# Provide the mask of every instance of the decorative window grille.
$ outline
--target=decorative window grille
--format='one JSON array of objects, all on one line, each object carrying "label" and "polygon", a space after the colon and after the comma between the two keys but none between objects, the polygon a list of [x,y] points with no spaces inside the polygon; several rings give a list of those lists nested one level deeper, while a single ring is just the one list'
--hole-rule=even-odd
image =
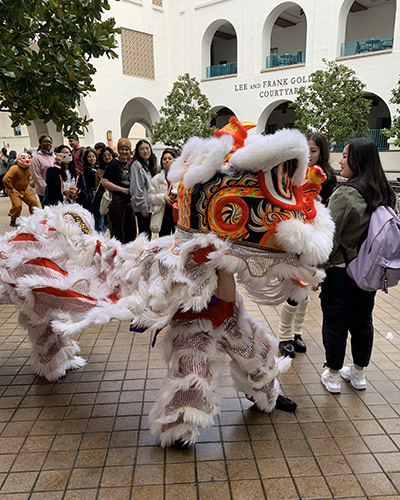
[{"label": "decorative window grille", "polygon": [[129,29],[122,28],[121,39],[122,61],[122,68],[123,74],[155,80],[154,61],[153,35]]}]

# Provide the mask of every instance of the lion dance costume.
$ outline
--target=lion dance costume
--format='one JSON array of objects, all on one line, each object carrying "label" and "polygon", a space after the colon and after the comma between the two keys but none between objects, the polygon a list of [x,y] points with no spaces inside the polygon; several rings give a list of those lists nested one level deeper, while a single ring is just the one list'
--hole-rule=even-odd
[{"label": "lion dance costume", "polygon": [[[198,434],[198,428],[212,425],[219,406],[215,392],[220,364],[214,358],[217,353],[230,361],[231,373],[238,390],[243,391],[262,411],[273,411],[279,392],[278,375],[290,366],[291,358],[276,358],[278,340],[267,333],[264,324],[249,316],[238,293],[234,302],[224,302],[215,297],[219,270],[234,274],[250,296],[260,304],[278,305],[289,297],[299,301],[307,298],[310,286],[323,281],[324,272],[316,267],[327,259],[331,249],[334,228],[327,209],[313,199],[318,191],[320,171],[314,170],[304,184],[309,149],[305,137],[296,130],[282,130],[271,136],[252,135],[247,138],[246,127],[234,119],[217,137],[207,139],[191,138],[169,172],[170,182],[180,181],[178,192],[179,221],[175,234],[149,241],[143,236],[126,245],[95,232],[90,214],[77,205],[47,207],[22,220],[17,231],[4,235],[0,241],[0,284],[3,301],[15,304],[20,312],[20,323],[27,329],[32,345],[32,360],[35,373],[52,381],[86,362],[76,354],[80,348],[70,337],[92,324],[102,324],[114,319],[131,321],[131,329],[138,332],[151,328],[157,332],[165,328],[162,342],[169,369],[157,402],[150,413],[151,431],[158,436],[163,447],[177,442],[194,443]],[[285,165],[294,159],[297,166],[291,178],[285,172]]]}]

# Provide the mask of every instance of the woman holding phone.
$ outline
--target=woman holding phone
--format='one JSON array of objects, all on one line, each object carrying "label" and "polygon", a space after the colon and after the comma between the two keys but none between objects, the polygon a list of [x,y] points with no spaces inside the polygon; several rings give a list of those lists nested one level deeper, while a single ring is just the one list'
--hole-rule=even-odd
[{"label": "woman holding phone", "polygon": [[84,206],[86,198],[86,186],[83,176],[76,171],[72,158],[72,151],[68,146],[62,145],[55,149],[56,156],[55,157],[56,161],[54,166],[47,169],[46,176],[46,189],[43,201],[43,206],[50,205],[54,205],[58,203],[77,203]]}]

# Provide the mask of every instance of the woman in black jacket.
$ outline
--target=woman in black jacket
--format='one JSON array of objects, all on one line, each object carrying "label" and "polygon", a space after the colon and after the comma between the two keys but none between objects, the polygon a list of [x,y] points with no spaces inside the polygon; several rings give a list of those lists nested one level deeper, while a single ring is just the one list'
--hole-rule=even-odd
[{"label": "woman in black jacket", "polygon": [[116,239],[123,243],[127,243],[135,240],[137,234],[136,229],[136,219],[131,200],[130,187],[130,166],[129,161],[131,154],[131,142],[125,138],[121,138],[117,143],[118,158],[113,160],[108,164],[101,181],[102,186],[112,192],[112,200],[109,209],[108,214],[113,234]]},{"label": "woman in black jacket", "polygon": [[72,160],[72,152],[68,146],[62,145],[55,148],[56,158],[55,166],[48,168],[46,174],[46,187],[45,196],[43,202],[43,206],[54,205],[61,202],[66,203],[77,203],[84,206],[86,202],[86,186],[83,176],[76,172],[74,164]]}]

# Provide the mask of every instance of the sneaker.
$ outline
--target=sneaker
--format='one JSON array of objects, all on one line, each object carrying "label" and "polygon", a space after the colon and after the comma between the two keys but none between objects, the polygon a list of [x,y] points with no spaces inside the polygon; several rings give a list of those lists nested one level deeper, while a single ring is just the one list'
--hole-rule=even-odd
[{"label": "sneaker", "polygon": [[343,367],[339,372],[341,376],[344,380],[349,381],[354,388],[358,390],[365,390],[366,386],[365,371],[356,369],[353,364],[349,365]]},{"label": "sneaker", "polygon": [[10,221],[10,227],[17,227],[17,225],[15,221]]},{"label": "sneaker", "polygon": [[327,369],[322,373],[321,378],[321,382],[329,392],[334,393],[339,393],[341,392],[341,388],[340,377],[339,373],[336,374],[329,371],[331,370]]}]

